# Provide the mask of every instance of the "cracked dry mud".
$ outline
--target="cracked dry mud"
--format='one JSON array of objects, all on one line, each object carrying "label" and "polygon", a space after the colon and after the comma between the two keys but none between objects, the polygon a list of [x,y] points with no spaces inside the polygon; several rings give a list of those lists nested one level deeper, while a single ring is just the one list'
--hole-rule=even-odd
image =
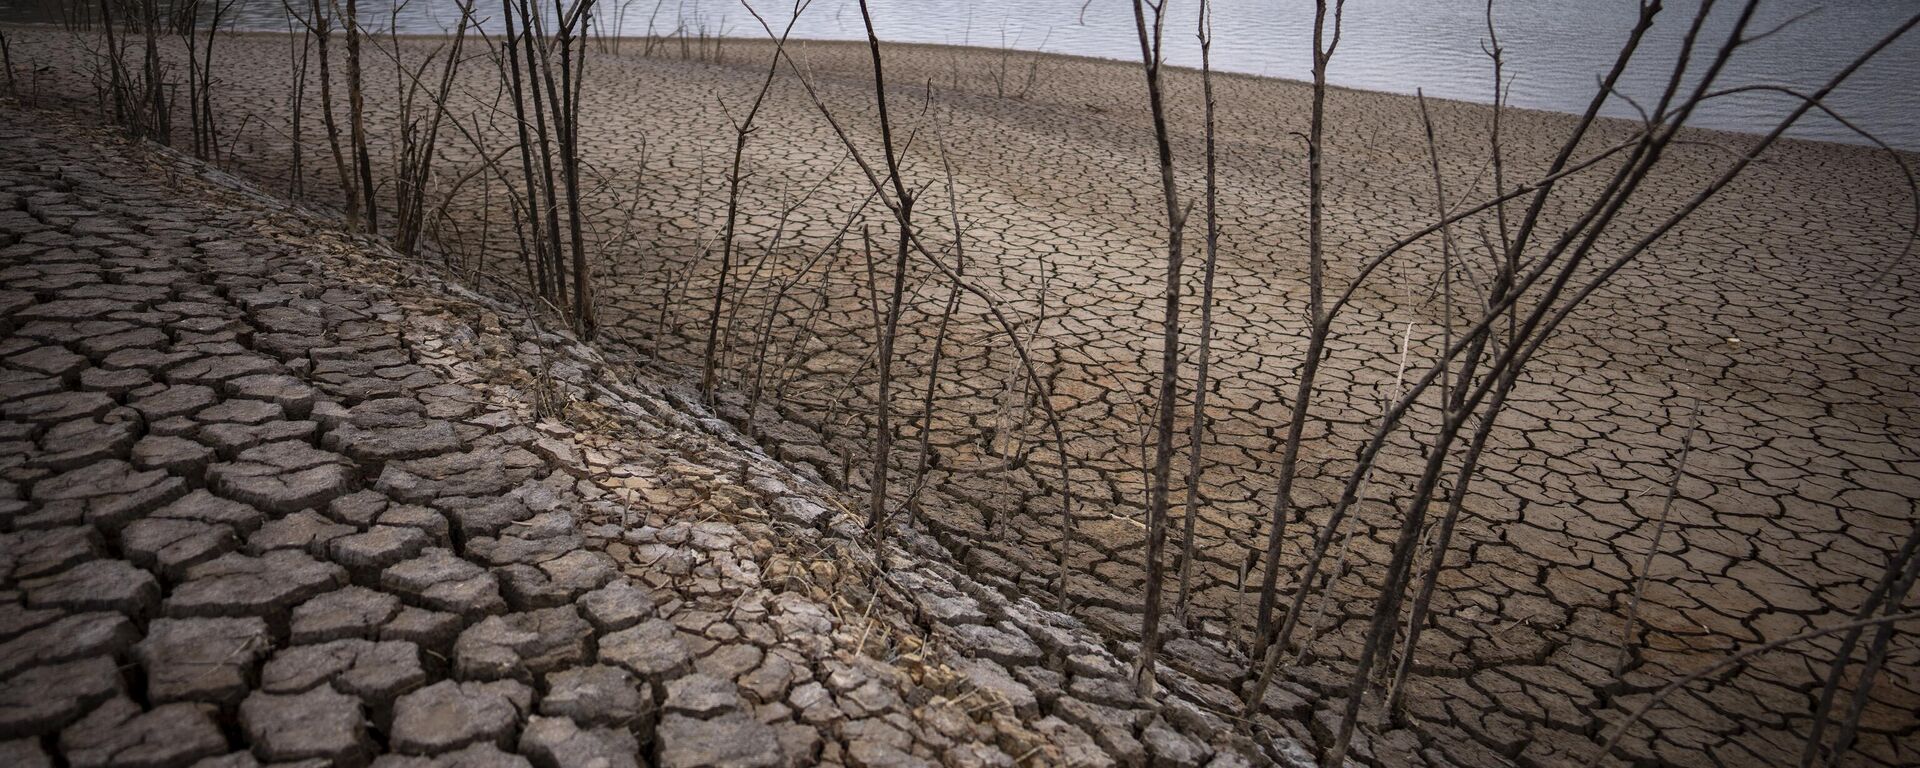
[{"label": "cracked dry mud", "polygon": [[[1605,289],[1543,350],[1489,448],[1417,665],[1404,729],[1382,729],[1359,746],[1360,759],[1386,764],[1561,765],[1585,762],[1601,732],[1663,683],[1748,645],[1847,619],[1919,512],[1914,262],[1896,264],[1910,211],[1898,170],[1870,149],[1789,141]],[[996,96],[997,54],[933,47],[889,46],[898,116],[923,128],[908,157],[930,243],[949,242],[939,148],[952,156],[973,281],[1009,302],[1067,425],[1078,529],[1072,611],[1120,649],[1139,630],[1143,432],[1158,352],[1153,318],[1161,268],[1151,148],[1138,72],[1126,64],[1046,56],[1024,99]],[[1223,258],[1193,627],[1169,644],[1170,664],[1230,689],[1242,673],[1253,598],[1241,585],[1245,551],[1263,542],[1275,460],[1303,339],[1304,281],[1303,85],[1248,77],[1220,78]],[[604,345],[629,357],[696,364],[716,272],[710,255],[724,212],[729,125],[714,103],[745,104],[762,77],[766,46],[728,42],[725,63],[642,57],[632,40],[620,55],[596,55],[584,92],[583,154],[604,182],[585,201],[597,250]],[[769,451],[830,481],[863,485],[869,432],[871,324],[857,239],[833,249],[766,322],[773,286],[795,274],[865,200],[866,185],[794,80],[781,79],[748,154],[739,280],[752,286],[725,369],[738,386],[753,381],[759,328],[773,328],[769,372],[781,398],[761,404],[756,433]],[[935,532],[979,582],[1034,596],[1053,590],[1058,470],[1019,388],[1012,353],[971,298],[959,314],[933,419],[934,468],[923,506]],[[1395,381],[1404,337],[1412,367],[1431,357],[1439,338],[1435,247],[1417,247],[1363,292],[1338,328],[1308,434],[1301,530],[1318,523]],[[1685,765],[1765,765],[1795,759],[1834,638],[1778,652],[1676,697],[1625,738],[1620,758]],[[1330,95],[1330,242],[1336,271],[1431,219],[1430,187],[1414,104],[1403,96],[1337,90]],[[1325,737],[1346,664],[1371,610],[1381,563],[1418,464],[1420,441],[1401,433],[1371,480],[1332,601],[1310,604],[1303,658],[1268,706],[1302,743]],[[1873,695],[1855,761],[1888,766],[1920,762],[1920,644],[1904,632]],[[217,97],[222,113],[284,123],[289,87],[281,38],[237,37],[218,66],[247,70]],[[797,51],[840,121],[868,153],[878,153],[863,47],[805,42]],[[1611,674],[1627,598],[1695,399],[1704,413],[1686,480],[1657,557],[1625,677]],[[1742,144],[1752,138],[1698,131],[1670,154],[1616,243],[1626,242],[1685,198],[1729,157],[1704,143]],[[914,420],[945,283],[920,270],[902,324],[902,447],[916,444]],[[1485,107],[1434,101],[1448,185],[1458,199],[1483,178]],[[510,230],[475,187],[454,208],[466,250],[488,249],[494,274],[518,274]],[[1510,180],[1543,166],[1571,119],[1514,110],[1505,117]],[[1198,193],[1198,77],[1179,71],[1169,83],[1185,195]],[[285,135],[254,129],[234,142],[238,167],[269,180],[288,177]],[[55,34],[21,32],[15,55],[58,61]],[[391,130],[390,93],[371,93],[375,137]],[[310,124],[306,173],[319,189],[324,147]],[[74,413],[109,407],[98,400],[35,406]],[[1604,121],[1594,147],[1626,134],[1627,125]],[[864,212],[884,243],[885,211]],[[1550,205],[1546,220],[1566,222],[1575,210]],[[1303,535],[1285,553],[1288,569],[1301,560]],[[379,386],[342,371],[339,386]],[[494,125],[490,147],[508,146],[505,127]],[[721,413],[744,424],[743,399]],[[481,78],[463,99],[493,94]],[[1010,453],[1025,466],[991,472]]]},{"label": "cracked dry mud", "polygon": [[[1170,671],[1177,691],[1150,709],[1125,683],[1125,667],[1079,622],[975,582],[948,566],[939,545],[920,535],[874,550],[828,488],[792,473],[716,420],[566,337],[540,331],[524,313],[435,278],[231,181],[55,115],[0,107],[0,765],[33,766],[745,766],[1246,765],[1254,746],[1214,713],[1230,692]],[[534,387],[564,410],[533,414]]]}]

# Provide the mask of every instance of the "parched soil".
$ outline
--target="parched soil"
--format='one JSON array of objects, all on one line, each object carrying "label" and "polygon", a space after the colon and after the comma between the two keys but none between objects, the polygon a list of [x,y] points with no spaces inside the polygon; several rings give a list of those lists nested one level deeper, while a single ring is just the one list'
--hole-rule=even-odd
[{"label": "parched soil", "polygon": [[472,290],[373,241],[200,164],[61,113],[0,106],[0,406],[0,765],[171,768],[274,765],[667,768],[837,766],[1175,765],[1244,768],[1261,755],[1301,765],[1306,749],[1277,728],[1241,732],[1218,715],[1231,692],[1171,670],[1153,699],[1135,694],[1125,665],[1084,623],[965,576],[929,536],[904,526],[883,540],[869,536],[835,490],[791,470],[696,404],[694,396],[544,327],[521,306]]},{"label": "parched soil", "polygon": [[[1402,728],[1383,722],[1360,756],[1383,764],[1582,764],[1604,732],[1666,682],[1742,648],[1848,620],[1920,515],[1920,434],[1915,433],[1920,307],[1912,261],[1901,260],[1913,215],[1905,179],[1885,152],[1788,140],[1589,301],[1534,362],[1482,463],[1418,659]],[[1157,360],[1163,216],[1139,71],[1122,63],[899,45],[887,49],[891,107],[911,136],[906,175],[921,190],[922,237],[953,250],[943,161],[950,162],[969,279],[1005,302],[1065,423],[1074,493],[1073,610],[1120,642],[1137,632],[1143,569],[1144,434]],[[862,175],[795,78],[779,78],[746,154],[737,294],[728,298],[726,380],[737,394],[766,389],[754,422],[764,443],[829,480],[864,485],[869,463],[873,324],[860,234],[870,229],[881,271],[893,236]],[[1219,77],[1221,252],[1214,367],[1190,630],[1196,636],[1245,643],[1256,597],[1245,554],[1265,541],[1278,452],[1305,337],[1305,87],[1295,82]],[[769,47],[729,41],[721,59],[631,41],[590,61],[581,130],[606,345],[671,366],[697,365],[715,283],[734,116],[741,114],[763,78]],[[928,435],[935,453],[922,506],[929,522],[981,580],[1050,593],[1059,534],[1059,472],[1009,343],[978,301],[966,298],[954,319]],[[1294,569],[1404,368],[1423,369],[1441,336],[1437,242],[1415,246],[1363,288],[1339,324],[1307,431],[1303,523],[1291,526],[1282,574]],[[1685,765],[1769,765],[1795,761],[1838,637],[1828,636],[1765,655],[1671,697],[1623,740],[1620,758]],[[1359,261],[1436,217],[1416,105],[1408,97],[1338,90],[1329,96],[1329,251],[1336,286]],[[1313,600],[1287,688],[1317,737],[1334,722],[1330,702],[1364,627],[1432,423],[1419,413],[1383,458],[1348,534],[1330,600]],[[288,53],[284,37],[223,39],[219,106],[236,168],[266,180],[290,179]],[[1899,632],[1860,729],[1857,765],[1920,762],[1920,641]],[[1709,181],[1752,137],[1699,131],[1674,149],[1602,250],[1629,244]],[[911,485],[922,393],[948,284],[916,264],[901,344],[897,488]],[[483,172],[456,195],[440,240],[504,281],[521,274],[500,185]],[[808,43],[795,48],[832,113],[872,163],[881,155],[863,46]],[[1486,106],[1432,102],[1450,198],[1486,196]],[[512,144],[489,71],[474,66],[459,97],[464,131],[446,137],[448,175]],[[1573,122],[1567,116],[1512,110],[1505,115],[1507,178],[1524,181],[1544,166]],[[14,57],[55,67],[25,86],[41,97],[83,96],[63,33],[20,30]],[[1176,71],[1170,84],[1183,195],[1200,194],[1199,78]],[[310,101],[303,136],[308,192],[327,198],[330,160]],[[1175,642],[1175,662],[1204,679],[1233,680],[1246,661]],[[1649,547],[1657,543],[1625,674],[1614,675],[1632,584]],[[1663,539],[1652,537],[1695,402],[1700,423]],[[384,62],[369,72],[375,136],[390,137],[394,77]],[[1579,176],[1545,220],[1568,222],[1604,176]],[[1588,144],[1596,149],[1628,135],[1630,124],[1605,122]],[[724,411],[745,422],[744,393]],[[427,42],[401,46],[417,62]]]}]

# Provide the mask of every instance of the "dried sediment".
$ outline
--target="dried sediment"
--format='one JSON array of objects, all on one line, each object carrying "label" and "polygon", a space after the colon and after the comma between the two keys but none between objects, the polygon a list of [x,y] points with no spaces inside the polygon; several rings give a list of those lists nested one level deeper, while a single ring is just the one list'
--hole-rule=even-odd
[{"label": "dried sediment", "polygon": [[[1539,354],[1487,450],[1407,698],[1406,726],[1361,749],[1377,762],[1580,765],[1598,748],[1593,737],[1650,690],[1740,648],[1848,619],[1915,518],[1920,474],[1915,258],[1897,263],[1911,215],[1905,180],[1881,152],[1788,140],[1588,302]],[[1141,426],[1156,354],[1145,314],[1161,270],[1151,147],[1137,68],[1124,63],[1045,56],[1032,89],[1007,99],[994,84],[998,53],[925,46],[886,47],[897,115],[919,127],[925,83],[953,165],[974,282],[1001,297],[1032,343],[1068,433],[1081,543],[1073,551],[1072,611],[1119,649],[1139,630]],[[1231,680],[1245,660],[1209,649],[1247,639],[1254,601],[1241,580],[1247,549],[1263,546],[1275,462],[1304,333],[1303,131],[1307,88],[1284,80],[1220,77],[1223,240],[1212,402],[1191,637],[1170,648],[1178,662]],[[585,90],[585,163],[614,182],[589,194],[606,347],[622,358],[696,364],[716,269],[704,255],[721,228],[729,125],[715,103],[744,104],[763,78],[764,46],[728,41],[724,62],[628,42],[619,53],[597,54]],[[957,317],[935,410],[925,518],[973,578],[1012,594],[1052,594],[1059,497],[1004,339],[970,299]],[[784,385],[752,417],[768,451],[831,482],[863,483],[869,442],[871,322],[858,247],[831,252],[771,319],[773,360]],[[1338,324],[1307,435],[1298,532],[1318,524],[1397,378],[1403,337],[1411,367],[1431,358],[1438,340],[1437,247],[1420,246],[1389,265]],[[869,192],[803,90],[783,76],[748,152],[741,252],[756,255],[773,240],[781,209],[818,185],[820,192],[795,209],[740,318],[727,378],[747,382],[770,283],[796,273]],[[1713,766],[1795,761],[1836,637],[1777,652],[1655,710],[1619,750],[1637,761]],[[1427,161],[1415,105],[1405,96],[1337,90],[1329,95],[1329,248],[1336,277],[1377,248],[1433,219]],[[1291,677],[1309,713],[1337,707],[1347,661],[1363,628],[1429,424],[1420,416],[1389,445],[1354,519],[1345,570],[1325,609],[1313,606]],[[286,180],[290,153],[280,134],[256,126],[286,116],[285,38],[249,35],[224,44],[220,66],[239,72],[216,97],[222,113],[257,118],[232,145],[235,167],[264,180]],[[1711,177],[1750,136],[1688,131],[1622,218],[1621,233],[1642,232]],[[1889,766],[1913,763],[1920,666],[1897,662],[1881,673],[1854,760]],[[856,143],[878,144],[864,48],[809,42],[794,50]],[[1432,101],[1444,176],[1455,200],[1486,191],[1485,107]],[[1612,672],[1634,577],[1652,541],[1662,494],[1696,400],[1703,422],[1645,596],[1626,674]],[[920,386],[946,286],[923,270],[911,285],[896,376]],[[1509,181],[1539,172],[1571,118],[1514,109],[1504,117]],[[40,94],[92,96],[59,32],[20,31],[14,56],[54,67],[25,81]],[[1181,167],[1198,168],[1198,77],[1168,73]],[[934,249],[945,241],[937,143],[917,141],[905,164],[914,181],[934,183],[921,208]],[[316,124],[306,125],[309,192],[331,195]],[[494,216],[489,267],[516,274],[511,231]],[[369,94],[377,154],[392,125],[391,93]],[[453,211],[473,245],[484,206],[476,188]],[[1602,120],[1594,145],[1623,138],[1633,126]],[[1914,635],[1900,633],[1893,659],[1912,659]],[[1565,224],[1576,211],[1549,205],[1545,221]],[[494,93],[488,72],[462,98]],[[1562,189],[1593,191],[1598,183],[1579,177]],[[487,146],[511,145],[501,124]],[[737,400],[721,414],[745,422]]]},{"label": "dried sediment", "polygon": [[946,552],[922,535],[876,548],[830,490],[785,468],[686,399],[538,322],[519,308],[470,291],[204,168],[42,112],[0,109],[0,676],[0,754],[8,765],[535,765],[776,766],[1247,765],[1260,751],[1213,712],[1228,693],[1170,672],[1186,691],[1150,703],[1133,696],[1122,665],[1077,621],[983,587],[942,562]]}]

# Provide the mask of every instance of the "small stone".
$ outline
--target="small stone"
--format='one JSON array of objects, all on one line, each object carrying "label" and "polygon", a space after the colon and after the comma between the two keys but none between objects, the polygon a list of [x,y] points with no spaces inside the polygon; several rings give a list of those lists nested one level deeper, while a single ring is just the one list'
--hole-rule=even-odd
[{"label": "small stone", "polygon": [[61,347],[52,345],[43,345],[28,351],[8,356],[5,361],[11,366],[57,378],[64,378],[76,372],[86,364],[86,359]]},{"label": "small stone", "polygon": [[166,370],[163,374],[167,380],[173,382],[192,382],[206,384],[215,384],[251,374],[276,372],[278,366],[268,359],[250,354],[208,356],[182,362]]},{"label": "small stone", "polygon": [[272,422],[282,422],[287,421],[286,415],[280,407],[270,402],[242,399],[231,399],[210,407],[196,415],[196,420],[211,423],[223,423],[243,425],[260,425]]},{"label": "small stone", "polygon": [[[328,432],[324,445],[361,461],[380,462],[427,457],[461,449],[462,441],[449,422],[418,419],[411,425],[380,428],[365,428],[356,423],[358,419],[350,417],[347,422]],[[355,407],[355,411],[377,403],[399,402],[418,403],[406,398],[392,398],[367,402]]]},{"label": "small stone", "polygon": [[1084,701],[1115,707],[1128,708],[1140,706],[1141,702],[1135,685],[1130,681],[1106,678],[1074,677],[1065,692]]},{"label": "small stone", "polygon": [[839,729],[845,741],[851,746],[863,744],[871,746],[882,746],[903,752],[911,749],[914,742],[913,736],[885,719],[875,717],[851,720],[843,724]]},{"label": "small stone", "polygon": [[438,497],[499,497],[531,474],[531,469],[542,462],[523,451],[478,450],[468,453],[449,453],[431,457],[387,462],[375,487],[401,502],[426,503]]},{"label": "small stone", "polygon": [[839,699],[842,707],[851,716],[857,717],[868,716],[877,716],[903,709],[902,703],[898,695],[880,680],[875,679],[843,694]]},{"label": "small stone", "polygon": [[782,592],[774,598],[777,611],[771,615],[771,620],[783,638],[789,642],[797,642],[803,639],[824,636],[832,632],[834,628],[833,618],[823,607],[793,592]]},{"label": "small stone", "polygon": [[1013,670],[1013,677],[1033,691],[1042,706],[1049,706],[1066,687],[1066,676],[1058,672],[1042,667],[1018,667]]},{"label": "small stone", "polygon": [[227,422],[215,423],[199,428],[196,439],[212,448],[219,457],[230,461],[235,460],[247,451],[279,442],[297,442],[303,445],[311,442],[318,425],[311,421],[267,421],[259,424],[244,424]]},{"label": "small stone", "polygon": [[[522,499],[507,496],[474,498],[462,497],[443,498],[436,502],[436,506],[447,510],[453,521],[452,527],[462,539],[470,540],[482,537],[496,536],[510,524],[527,520],[538,513],[529,508]],[[430,495],[415,501],[423,502],[431,499]]]},{"label": "small stone", "polygon": [[402,504],[392,504],[380,513],[375,522],[380,524],[413,528],[423,531],[436,546],[446,546],[450,540],[449,535],[450,527],[445,517],[432,509],[416,505]]},{"label": "small stone", "polygon": [[165,352],[151,349],[121,349],[109,354],[99,362],[101,366],[110,369],[137,368],[146,369],[157,369],[174,364],[192,357],[194,353],[186,351]]},{"label": "small stone", "polygon": [[831,511],[818,503],[803,497],[792,496],[780,498],[774,502],[773,509],[777,516],[784,521],[803,528],[818,528],[823,521],[831,518]]},{"label": "small stone", "polygon": [[95,318],[105,318],[114,313],[127,309],[127,304],[120,299],[63,299],[34,305],[20,310],[14,317],[22,319],[77,320]]},{"label": "small stone", "polygon": [[1066,671],[1077,677],[1096,677],[1119,680],[1128,678],[1128,671],[1111,657],[1103,653],[1078,653],[1068,655],[1066,659]]},{"label": "small stone", "polygon": [[928,620],[949,624],[983,624],[987,622],[987,617],[973,598],[962,595],[947,595],[928,591],[912,593],[912,598],[922,617]]},{"label": "small stone", "polygon": [[326,515],[336,521],[359,528],[364,528],[374,523],[380,513],[390,505],[389,500],[377,491],[362,490],[335,499],[326,506]]},{"label": "small stone", "polygon": [[192,764],[192,768],[260,768],[260,762],[251,752],[239,751],[214,757],[206,758]]},{"label": "small stone", "polygon": [[1198,641],[1192,637],[1170,638],[1164,645],[1164,655],[1175,667],[1202,681],[1219,685],[1223,684],[1230,685],[1244,673],[1245,662],[1237,662],[1219,651],[1216,646]]},{"label": "small stone", "polygon": [[612,559],[602,552],[576,548],[559,556],[540,561],[536,567],[517,563],[499,569],[504,593],[511,604],[522,609],[553,606],[571,603],[581,594],[607,584],[618,576]]},{"label": "small stone", "polygon": [[260,691],[248,696],[239,707],[240,722],[256,754],[269,761],[292,761],[321,758],[333,764],[357,764],[364,760],[371,747],[360,702],[322,685],[304,693],[281,695]]},{"label": "small stone", "polygon": [[787,766],[792,767],[817,765],[820,761],[822,748],[822,734],[813,727],[799,723],[787,722],[781,723],[777,722],[773,724]]},{"label": "small stone", "polygon": [[101,368],[90,368],[81,372],[79,379],[80,387],[85,390],[102,392],[114,396],[119,396],[146,386],[152,383],[151,375],[144,370],[136,368],[113,370]]},{"label": "small stone", "polygon": [[793,688],[788,694],[788,703],[799,712],[801,721],[818,726],[827,726],[846,717],[845,713],[834,703],[832,695],[819,682],[809,681]]},{"label": "small stone", "polygon": [[[8,402],[21,401],[38,396],[63,392],[67,388],[65,382],[57,378],[0,368],[0,398]],[[0,404],[0,415],[11,413]]]}]

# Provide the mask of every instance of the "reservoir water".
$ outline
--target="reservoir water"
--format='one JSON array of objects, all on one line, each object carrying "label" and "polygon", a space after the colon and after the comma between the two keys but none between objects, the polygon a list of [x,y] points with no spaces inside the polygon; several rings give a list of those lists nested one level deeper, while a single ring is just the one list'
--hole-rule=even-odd
[{"label": "reservoir water", "polygon": [[[1493,88],[1489,60],[1481,48],[1489,40],[1485,0],[1348,0],[1340,47],[1328,73],[1331,83],[1348,87],[1488,102]],[[982,46],[1131,60],[1139,59],[1130,0],[869,0],[879,35],[889,41]],[[1637,16],[1635,0],[1494,0],[1494,23],[1507,63],[1509,104],[1564,112],[1583,109]],[[1920,8],[1920,0],[1765,0],[1749,30],[1785,29],[1738,52],[1721,81],[1726,86],[1771,84],[1808,92]],[[1298,79],[1308,75],[1313,6],[1308,0],[1215,0],[1214,66],[1226,71]],[[1897,147],[1920,151],[1920,30],[1897,42],[1828,99],[1828,104],[1856,125]],[[764,36],[740,0],[601,0],[598,24],[625,34]],[[1655,101],[1701,0],[1669,0],[1640,56],[1606,113],[1632,117],[1632,101]],[[1748,91],[1704,104],[1691,124],[1736,131],[1766,131],[1793,103],[1792,96]],[[443,32],[458,16],[455,0],[403,0],[393,16],[394,0],[360,0],[363,19],[395,19],[402,33]],[[857,39],[864,36],[857,0],[812,0],[794,30],[799,39]],[[1197,66],[1196,0],[1171,0],[1166,57],[1174,65]],[[240,0],[236,25],[248,29],[285,29],[280,0]],[[1840,123],[1815,112],[1789,135],[1832,141],[1865,141]],[[59,0],[0,0],[0,20],[45,19]],[[1705,27],[1715,45],[1730,28],[1742,3],[1721,0]],[[792,14],[792,0],[750,0],[777,30]],[[498,0],[481,0],[481,13],[496,17]]]}]

